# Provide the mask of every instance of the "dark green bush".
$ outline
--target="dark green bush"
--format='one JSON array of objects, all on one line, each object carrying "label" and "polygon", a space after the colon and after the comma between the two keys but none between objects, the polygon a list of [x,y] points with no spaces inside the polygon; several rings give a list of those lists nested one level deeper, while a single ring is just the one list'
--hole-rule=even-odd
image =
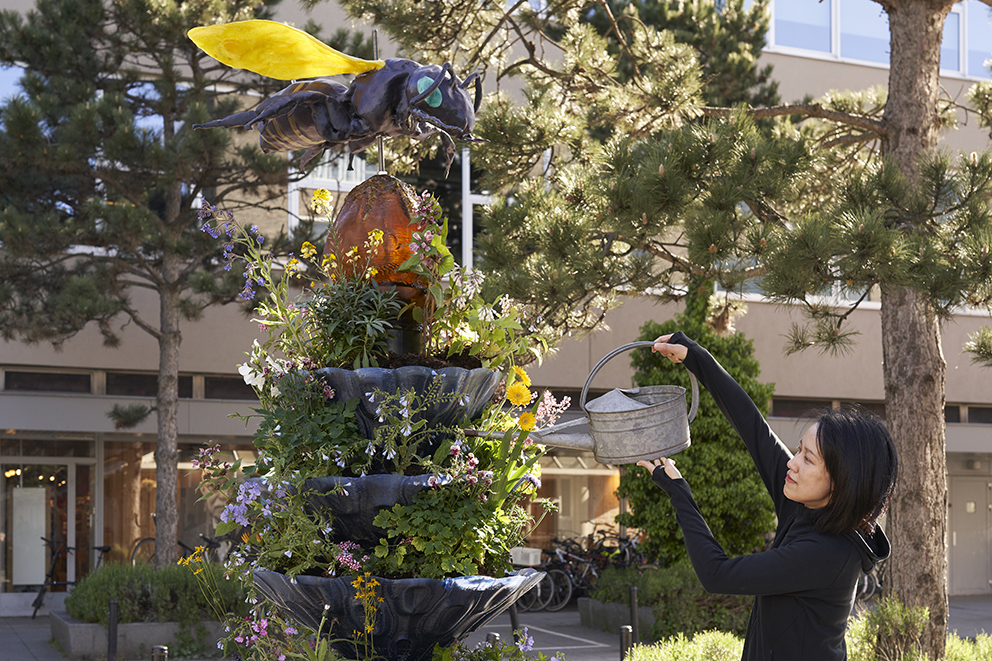
[{"label": "dark green bush", "polygon": [[[202,591],[198,579],[188,567],[178,565],[157,570],[150,565],[142,564],[134,566],[129,564],[107,563],[78,583],[66,600],[66,609],[71,616],[84,622],[107,624],[110,598],[116,598],[118,602],[118,623],[165,621],[191,622],[207,619],[216,619],[216,611]],[[220,566],[206,565],[203,571],[211,573],[212,583],[217,586],[216,605],[223,612],[232,612],[241,615],[248,614],[239,582],[224,580]]]},{"label": "dark green bush", "polygon": [[[679,469],[692,488],[693,495],[715,538],[730,557],[744,555],[764,545],[766,533],[774,529],[774,511],[771,499],[743,442],[720,411],[711,395],[700,386],[699,410],[691,425],[691,446],[676,456]],[[639,340],[648,340],[680,330],[708,350],[736,380],[765,414],[774,391],[774,385],[759,383],[760,366],[754,355],[752,342],[739,333],[719,335],[705,319],[712,312],[709,297],[713,290],[713,283],[696,283],[690,288],[685,311],[664,324],[649,322],[642,326]],[[648,536],[642,548],[648,557],[669,565],[686,556],[681,528],[676,523],[675,511],[669,499],[652,481],[647,470],[631,466],[621,476],[616,496],[627,499],[629,510],[615,517],[618,524],[639,529]],[[647,348],[640,348],[631,353],[631,364],[636,369],[633,380],[636,386],[667,384],[689,387],[689,375],[684,366],[672,362]]]},{"label": "dark green bush", "polygon": [[628,603],[631,584],[638,586],[638,606],[651,606],[655,620],[655,625],[651,634],[654,641],[681,633],[689,634],[714,629],[731,632],[741,636],[745,633],[752,603],[752,597],[709,594],[705,592],[688,561],[684,560],[664,568],[643,570],[636,568],[617,569],[611,568],[604,570],[590,596],[598,601]]}]

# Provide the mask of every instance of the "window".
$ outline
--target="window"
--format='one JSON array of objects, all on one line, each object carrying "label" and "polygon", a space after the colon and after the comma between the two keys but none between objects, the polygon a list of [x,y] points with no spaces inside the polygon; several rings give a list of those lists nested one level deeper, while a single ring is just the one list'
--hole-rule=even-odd
[{"label": "window", "polygon": [[[801,51],[808,56],[888,65],[890,55],[888,17],[880,5],[872,0],[772,0],[772,22],[768,38],[770,50]],[[975,78],[992,78],[984,62],[992,56],[992,9],[978,0],[964,0],[955,4],[945,20],[941,50],[941,70],[946,73]]]},{"label": "window", "polygon": [[851,408],[859,408],[872,414],[885,421],[885,406],[884,402],[849,402],[845,401],[841,403],[841,408],[845,410]]},{"label": "window", "polygon": [[945,423],[961,423],[961,418],[960,407],[956,405],[946,405],[944,415]]},{"label": "window", "polygon": [[948,14],[945,20],[941,45],[940,64],[941,70],[947,71],[962,72],[960,52],[961,43],[961,18],[960,9],[955,9]]},{"label": "window", "polygon": [[992,424],[992,407],[976,406],[968,406],[968,422],[972,424]]},{"label": "window", "polygon": [[843,57],[853,59],[886,64],[889,60],[889,33],[888,18],[881,6],[870,0],[840,0],[840,52]]},{"label": "window", "polygon": [[86,374],[7,371],[5,375],[5,390],[12,391],[58,392],[77,393],[91,393],[91,383],[90,374]]},{"label": "window", "polygon": [[831,38],[831,7],[829,1],[811,0],[780,0],[774,4],[774,23],[775,45],[806,49],[828,53],[832,51]]},{"label": "window", "polygon": [[[139,373],[107,372],[106,377],[106,394],[113,396],[123,396],[156,397],[158,392],[158,378],[157,374]],[[179,376],[179,398],[192,398],[192,376]]]},{"label": "window", "polygon": [[207,399],[257,400],[257,396],[253,388],[247,385],[242,378],[222,377],[205,377],[204,381],[205,397]]},{"label": "window", "polygon": [[771,417],[798,418],[807,418],[813,416],[819,411],[831,409],[833,403],[829,400],[805,399],[782,398],[776,396],[772,401]]},{"label": "window", "polygon": [[976,1],[971,0],[967,3],[968,13],[968,19],[966,27],[967,72],[973,76],[990,77],[990,72],[985,63],[992,55],[992,8]]}]

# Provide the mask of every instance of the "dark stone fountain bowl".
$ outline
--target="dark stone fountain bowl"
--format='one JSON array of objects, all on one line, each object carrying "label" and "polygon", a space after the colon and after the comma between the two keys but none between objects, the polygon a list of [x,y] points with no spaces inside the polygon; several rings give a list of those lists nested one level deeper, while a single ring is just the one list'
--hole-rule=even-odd
[{"label": "dark stone fountain bowl", "polygon": [[336,368],[321,368],[313,372],[335,390],[334,400],[347,401],[356,397],[360,402],[356,412],[356,421],[361,432],[370,440],[374,437],[375,429],[379,426],[378,403],[370,400],[368,394],[377,391],[395,393],[412,390],[421,395],[436,386],[439,397],[425,410],[417,414],[414,419],[426,419],[431,427],[448,426],[473,419],[479,415],[495,392],[501,378],[501,373],[479,368],[470,370],[457,367],[448,367],[437,370],[420,366],[407,366],[394,369],[368,367],[352,370]]},{"label": "dark stone fountain bowl", "polygon": [[[376,474],[357,477],[326,476],[305,479],[302,487],[306,497],[303,510],[310,515],[330,516],[333,530],[328,535],[328,539],[333,542],[350,541],[357,543],[367,550],[375,546],[388,532],[374,525],[373,521],[379,512],[397,505],[411,505],[418,493],[429,488],[433,478],[442,489],[450,483],[450,477],[429,475],[407,476],[391,474]],[[266,497],[273,497],[274,488],[262,478],[247,478],[248,482],[258,483]],[[290,492],[296,492],[292,487],[286,486]]]},{"label": "dark stone fountain bowl", "polygon": [[[465,638],[500,614],[521,595],[537,584],[544,574],[532,569],[524,569],[514,575],[502,578],[471,576],[441,580],[425,579],[378,579],[376,594],[383,599],[378,605],[374,627],[369,638],[376,654],[388,661],[430,661],[435,645],[446,647]],[[354,632],[366,629],[362,605],[355,597],[354,577],[329,578],[299,575],[294,583],[283,574],[257,569],[254,573],[255,582],[264,596],[283,613],[318,631],[326,608],[326,620],[321,634],[329,638],[334,649],[347,658],[356,660],[358,652],[353,641]]]}]

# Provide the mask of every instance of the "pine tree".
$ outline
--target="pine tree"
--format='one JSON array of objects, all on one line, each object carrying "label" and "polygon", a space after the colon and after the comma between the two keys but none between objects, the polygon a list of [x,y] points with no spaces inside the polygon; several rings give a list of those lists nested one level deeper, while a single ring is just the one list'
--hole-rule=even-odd
[{"label": "pine tree", "polygon": [[[610,39],[614,24],[621,30],[627,42],[632,38],[632,33],[642,23],[673,34],[677,42],[693,46],[705,82],[702,92],[705,103],[715,107],[729,107],[742,103],[755,107],[779,105],[778,83],[772,79],[772,65],[757,66],[769,26],[768,2],[753,2],[748,6],[741,0],[720,3],[704,0],[691,0],[687,2],[672,2],[664,0],[609,0],[592,5],[586,19],[596,27],[598,33],[610,40],[610,52],[618,55],[620,46],[616,39]],[[620,68],[629,78],[631,64],[629,60],[620,59]]]},{"label": "pine tree", "polygon": [[[158,537],[177,539],[178,383],[181,320],[196,320],[206,306],[234,301],[245,280],[225,270],[219,242],[201,232],[197,206],[201,195],[234,209],[266,205],[284,195],[286,178],[285,156],[263,156],[257,146],[233,147],[227,131],[192,131],[190,125],[232,112],[240,103],[233,94],[255,89],[273,93],[275,83],[238,75],[203,55],[185,36],[194,25],[267,16],[270,5],[233,0],[179,4],[128,0],[42,0],[25,16],[8,10],[0,14],[0,63],[23,66],[22,90],[0,109],[0,243],[0,331],[5,339],[61,344],[91,322],[98,325],[109,347],[120,342],[115,329],[129,320],[158,340],[159,352],[158,392],[155,407],[158,422],[156,520]],[[134,291],[154,291],[160,306],[150,314],[133,306]],[[178,545],[159,544],[156,563],[174,564]]]},{"label": "pine tree", "polygon": [[[473,162],[487,171],[482,186],[503,196],[484,216],[486,234],[479,242],[483,265],[499,288],[539,309],[555,334],[596,327],[621,292],[684,293],[685,276],[713,277],[731,291],[756,276],[772,300],[805,305],[811,321],[794,329],[791,346],[842,350],[854,340],[842,322],[875,286],[880,290],[887,419],[904,465],[887,525],[900,554],[891,564],[890,590],[907,604],[929,607],[926,652],[931,659],[943,656],[947,617],[946,556],[946,474],[943,417],[945,371],[938,322],[956,305],[988,306],[992,298],[991,228],[985,200],[992,168],[987,154],[957,159],[934,154],[943,120],[938,107],[939,53],[943,24],[953,0],[889,0],[880,3],[889,16],[891,56],[887,94],[862,94],[857,104],[843,98],[768,108],[721,109],[705,106],[695,52],[649,25],[628,32],[616,25],[623,18],[604,13],[617,48],[583,21],[588,5],[567,0],[552,4],[408,0],[344,0],[345,8],[382,26],[407,52],[431,61],[453,61],[457,70],[484,69],[500,91],[512,80],[524,90],[515,100],[503,93],[488,98],[476,133],[492,141],[473,150]],[[873,149],[853,155],[843,177],[823,177],[821,162],[852,153],[862,145]],[[772,134],[756,131],[754,121],[791,116],[819,119],[799,126],[784,120]],[[854,298],[826,306],[816,296],[840,291]]]},{"label": "pine tree", "polygon": [[[696,416],[690,425],[691,445],[677,456],[679,468],[687,476],[705,474],[707,479],[692,481],[694,496],[713,534],[730,556],[747,554],[764,545],[766,533],[774,529],[773,505],[745,446],[705,389],[699,388],[700,401]],[[713,283],[695,282],[688,289],[684,311],[663,325],[648,321],[641,329],[640,340],[653,340],[662,335],[681,331],[704,346],[739,383],[765,415],[774,389],[774,385],[758,383],[760,369],[754,355],[752,342],[739,333],[717,334],[709,317],[716,311],[711,303]],[[627,498],[629,511],[618,516],[617,523],[641,530],[647,537],[644,548],[648,556],[669,564],[686,555],[681,532],[675,520],[675,512],[666,498],[661,497],[648,472],[636,466],[627,466],[622,475],[616,495]],[[689,389],[688,373],[685,368],[647,350],[638,350],[633,353],[634,385],[641,386],[672,384]]]}]

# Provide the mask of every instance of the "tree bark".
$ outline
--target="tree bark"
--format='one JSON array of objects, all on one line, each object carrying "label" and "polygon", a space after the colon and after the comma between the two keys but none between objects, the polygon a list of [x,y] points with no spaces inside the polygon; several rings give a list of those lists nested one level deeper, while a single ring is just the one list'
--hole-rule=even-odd
[{"label": "tree bark", "polygon": [[[163,247],[161,270],[162,281],[159,287],[160,317],[158,394],[156,399],[158,428],[158,443],[155,451],[156,469],[156,541],[155,566],[160,567],[176,564],[178,557],[178,378],[181,337],[180,324],[180,273],[184,265],[170,244]],[[171,189],[166,201],[166,218],[173,219],[173,227],[180,213],[181,193],[178,182]]]},{"label": "tree bark", "polygon": [[947,493],[944,412],[945,365],[937,320],[920,295],[904,288],[883,288],[881,315],[887,424],[896,444],[900,462],[899,477],[886,524],[893,548],[883,589],[907,605],[924,606],[929,610],[929,624],[923,638],[924,651],[930,659],[944,659],[948,620],[946,533]]},{"label": "tree bark", "polygon": [[[945,370],[937,320],[921,295],[900,287],[882,287],[881,317],[887,421],[900,457],[900,474],[887,522],[893,549],[885,591],[908,605],[928,607],[930,620],[923,637],[924,652],[931,660],[944,658],[948,618],[946,541],[947,489],[944,426]],[[940,46],[944,21],[953,2],[946,0],[879,0],[889,17],[891,50],[888,95],[884,117],[885,131],[881,152],[912,181],[916,180],[918,158],[936,148],[939,136],[939,124],[936,106],[939,89]]]}]

